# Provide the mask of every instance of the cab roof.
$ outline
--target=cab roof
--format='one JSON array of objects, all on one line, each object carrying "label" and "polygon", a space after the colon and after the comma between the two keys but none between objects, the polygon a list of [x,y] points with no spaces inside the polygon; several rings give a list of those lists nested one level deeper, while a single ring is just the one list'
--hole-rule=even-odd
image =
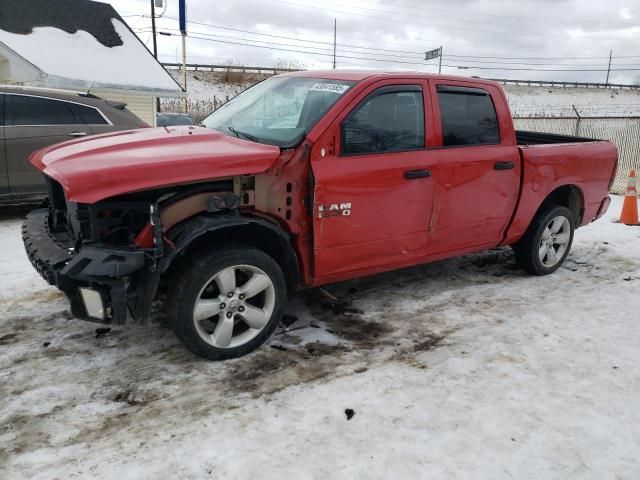
[{"label": "cab roof", "polygon": [[449,75],[434,74],[415,71],[395,71],[373,70],[308,70],[284,73],[278,76],[288,76],[318,78],[333,80],[339,80],[360,82],[366,79],[371,80],[375,80],[387,78],[405,78],[450,80],[463,81],[484,84],[498,85],[498,82],[477,78]]}]

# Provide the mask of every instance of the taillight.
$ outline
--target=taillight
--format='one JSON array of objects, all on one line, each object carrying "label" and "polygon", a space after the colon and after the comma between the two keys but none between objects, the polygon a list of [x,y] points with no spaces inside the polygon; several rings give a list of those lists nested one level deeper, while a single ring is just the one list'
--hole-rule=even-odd
[{"label": "taillight", "polygon": [[608,185],[608,191],[611,192],[613,184],[615,180],[617,174],[618,164],[618,157],[616,154],[616,158],[613,170],[613,173],[611,177],[610,181]]}]

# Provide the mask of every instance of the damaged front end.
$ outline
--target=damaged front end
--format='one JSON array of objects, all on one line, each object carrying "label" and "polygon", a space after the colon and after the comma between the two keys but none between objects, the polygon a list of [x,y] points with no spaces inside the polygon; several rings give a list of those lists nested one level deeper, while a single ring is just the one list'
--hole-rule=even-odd
[{"label": "damaged front end", "polygon": [[[136,320],[146,317],[159,283],[158,260],[163,254],[162,233],[158,205],[152,202],[100,202],[94,205],[84,205],[66,201],[62,189],[58,183],[48,177],[49,196],[47,207],[34,210],[27,215],[22,228],[22,236],[27,254],[32,264],[46,281],[62,290],[69,299],[74,317],[97,322],[120,324],[126,322],[128,310]],[[135,245],[135,238],[147,225],[151,225],[153,241],[151,246],[144,248]]]},{"label": "damaged front end", "polygon": [[[29,212],[23,224],[22,234],[26,252],[32,264],[46,281],[62,290],[70,300],[72,314],[77,318],[103,323],[122,324],[129,318],[140,322],[149,315],[152,303],[159,289],[162,274],[166,272],[175,256],[198,234],[212,229],[212,222],[219,226],[245,222],[239,215],[239,208],[253,206],[254,177],[235,178],[188,186],[176,187],[130,194],[89,204],[68,201],[59,183],[46,176],[49,192],[47,206]],[[202,227],[184,221],[199,215],[207,216]]]}]

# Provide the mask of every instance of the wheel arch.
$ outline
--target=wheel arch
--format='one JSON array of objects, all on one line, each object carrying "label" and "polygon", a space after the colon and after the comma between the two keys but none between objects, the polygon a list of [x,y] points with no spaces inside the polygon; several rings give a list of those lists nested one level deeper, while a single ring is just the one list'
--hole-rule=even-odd
[{"label": "wheel arch", "polygon": [[575,221],[574,229],[582,224],[585,210],[584,205],[584,195],[580,187],[574,184],[566,184],[556,188],[547,195],[535,213],[534,218],[553,205],[559,205],[567,207],[573,214]]},{"label": "wheel arch", "polygon": [[172,244],[162,262],[160,269],[163,274],[174,268],[181,258],[200,249],[215,248],[216,245],[226,245],[233,244],[248,245],[263,251],[277,262],[284,274],[288,290],[294,290],[299,286],[300,280],[298,260],[290,240],[288,233],[278,226],[266,220],[260,218],[229,214],[222,215],[197,215],[177,224],[167,232],[166,237]]}]

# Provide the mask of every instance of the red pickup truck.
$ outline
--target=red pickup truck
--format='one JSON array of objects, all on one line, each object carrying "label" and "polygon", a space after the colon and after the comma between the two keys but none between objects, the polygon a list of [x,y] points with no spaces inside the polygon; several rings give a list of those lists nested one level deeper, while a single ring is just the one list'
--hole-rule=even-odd
[{"label": "red pickup truck", "polygon": [[499,83],[477,79],[405,73],[320,71],[287,74],[269,78],[240,94],[196,126],[132,130],[70,141],[35,152],[30,160],[45,176],[49,193],[48,206],[30,212],[23,225],[23,238],[30,261],[46,280],[66,293],[75,317],[113,324],[145,319],[158,292],[167,292],[167,317],[178,338],[192,351],[211,360],[243,356],[263,343],[278,325],[288,292],[502,246],[512,246],[518,263],[533,274],[550,274],[562,264],[572,244],[574,229],[597,219],[606,211],[617,164],[617,148],[608,142],[584,138],[515,131],[505,95]]}]

